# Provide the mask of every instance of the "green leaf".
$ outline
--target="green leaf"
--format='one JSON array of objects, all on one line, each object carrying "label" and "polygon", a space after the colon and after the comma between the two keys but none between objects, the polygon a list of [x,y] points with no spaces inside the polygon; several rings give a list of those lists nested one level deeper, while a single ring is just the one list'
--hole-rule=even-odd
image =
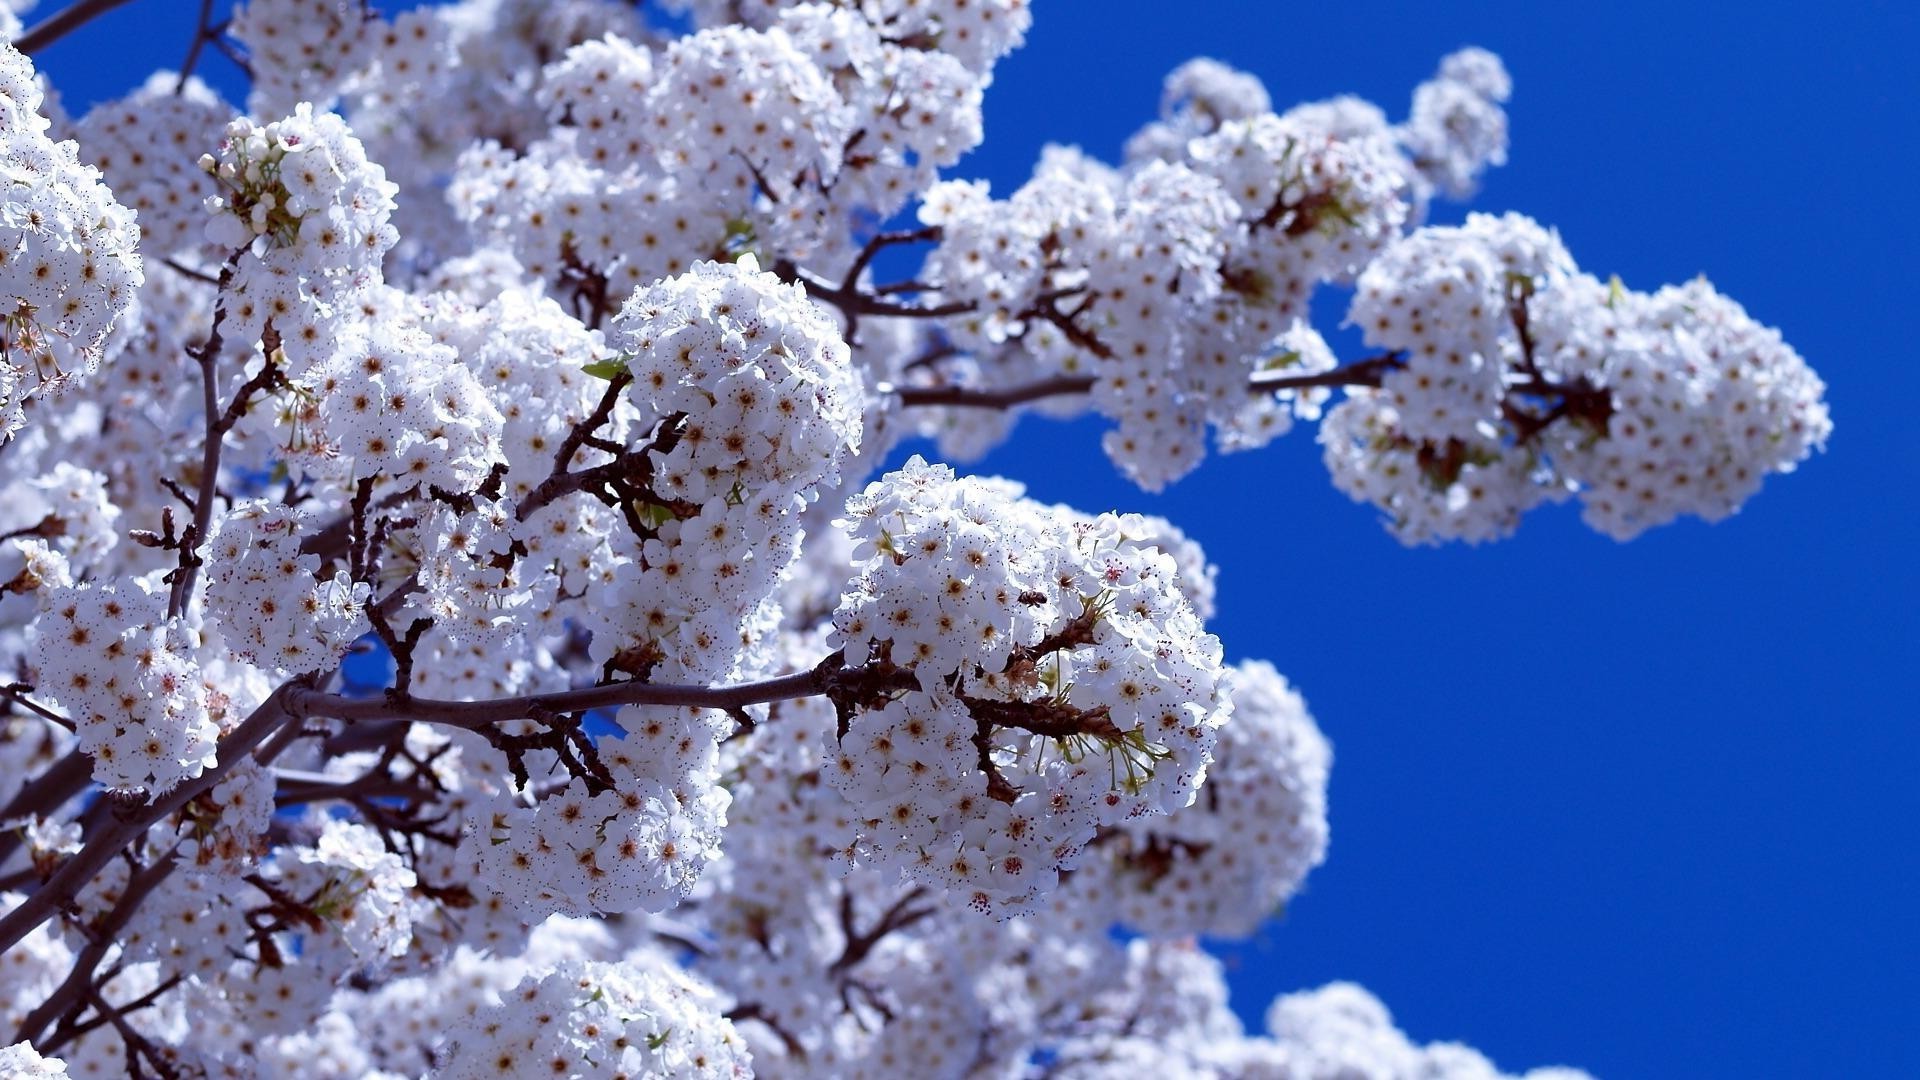
[{"label": "green leaf", "polygon": [[628,370],[626,362],[623,358],[616,357],[590,363],[584,366],[583,370],[589,376],[607,381],[611,381]]}]

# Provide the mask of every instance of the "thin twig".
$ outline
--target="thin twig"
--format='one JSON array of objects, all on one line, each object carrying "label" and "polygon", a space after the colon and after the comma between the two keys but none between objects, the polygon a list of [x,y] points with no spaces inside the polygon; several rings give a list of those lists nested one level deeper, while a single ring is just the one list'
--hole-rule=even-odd
[{"label": "thin twig", "polygon": [[213,0],[201,0],[194,37],[180,69],[174,90],[174,96],[182,95],[196,67],[203,49],[209,39],[218,33],[211,24]]}]

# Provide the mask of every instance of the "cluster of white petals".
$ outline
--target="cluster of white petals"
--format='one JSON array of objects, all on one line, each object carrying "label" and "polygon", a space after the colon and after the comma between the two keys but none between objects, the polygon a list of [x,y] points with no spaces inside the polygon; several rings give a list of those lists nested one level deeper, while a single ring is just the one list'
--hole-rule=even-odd
[{"label": "cluster of white petals", "polygon": [[0,156],[6,161],[7,191],[0,209],[0,444],[25,423],[24,404],[30,396],[56,392],[72,380],[98,368],[113,325],[133,307],[144,277],[134,216],[100,180],[99,171],[81,161],[75,142],[55,142],[48,136],[49,122],[42,112],[44,96],[30,61],[11,46],[0,42]]},{"label": "cluster of white petals", "polygon": [[129,582],[130,587],[79,585],[46,588],[41,594],[42,614],[34,625],[35,637],[28,659],[37,674],[37,688],[61,705],[74,723],[80,749],[92,757],[95,780],[107,788],[162,793],[216,763],[219,727],[208,712],[208,690],[195,655],[198,635],[177,618],[168,618],[166,591],[148,591],[144,582]]},{"label": "cluster of white petals", "polygon": [[319,557],[299,551],[307,516],[296,508],[257,500],[237,505],[223,516],[210,543],[207,600],[218,616],[224,645],[233,656],[250,664],[282,674],[307,673],[329,667],[362,631],[370,586],[339,571],[328,581],[317,580]]},{"label": "cluster of white petals", "polygon": [[247,48],[252,84],[247,106],[253,115],[283,115],[303,101],[327,108],[357,71],[370,62],[377,28],[365,0],[250,0],[235,8],[227,32]]},{"label": "cluster of white petals", "polygon": [[[199,154],[219,143],[227,125],[237,111],[196,76],[181,83],[177,75],[163,71],[150,76],[140,88],[118,100],[96,106],[78,121],[75,132],[84,160],[98,168],[115,193],[138,217],[141,251],[157,259],[206,250],[206,199],[216,194],[216,181],[195,163]],[[224,253],[208,251],[215,266]]]},{"label": "cluster of white petals", "polygon": [[844,717],[826,778],[867,820],[850,852],[962,895],[980,909],[1014,913],[1032,909],[1102,826],[1179,809],[1191,803],[1230,707],[1223,689],[1219,641],[1204,630],[1174,580],[1174,559],[1123,530],[1113,515],[1089,518],[1022,500],[1014,486],[955,477],[951,470],[916,459],[848,502],[848,525],[857,542],[858,574],[834,614],[835,639],[850,667],[880,662],[910,672],[913,688]]},{"label": "cluster of white petals", "polygon": [[30,1043],[22,1042],[0,1048],[0,1074],[15,1080],[63,1080],[69,1076],[65,1062],[58,1058],[46,1058],[39,1054]]},{"label": "cluster of white petals", "polygon": [[542,976],[530,976],[452,1032],[450,1053],[432,1075],[438,1080],[475,1080],[522,1075],[586,1078],[611,1076],[719,1080],[752,1077],[751,1055],[731,1024],[715,1006],[713,992],[668,962],[649,968],[630,963],[616,965],[590,962],[568,964]]},{"label": "cluster of white petals", "polygon": [[1578,493],[1591,526],[1623,541],[1685,513],[1716,521],[1736,511],[1770,473],[1790,471],[1823,443],[1831,429],[1822,382],[1782,338],[1701,280],[1648,295],[1581,274],[1557,236],[1522,215],[1474,215],[1462,227],[1424,227],[1398,241],[1362,273],[1348,316],[1371,343],[1396,359],[1374,389],[1354,388],[1329,414],[1319,435],[1336,487],[1383,510],[1393,532],[1409,544],[1506,536],[1533,505]]},{"label": "cluster of white petals", "polygon": [[216,152],[201,157],[199,166],[216,181],[217,193],[207,197],[206,239],[230,259],[232,280],[225,285],[225,332],[242,340],[257,340],[271,323],[291,360],[302,365],[324,356],[332,320],[381,279],[381,260],[399,236],[389,221],[396,189],[336,114],[317,112],[302,101],[283,119],[261,125],[243,117],[230,122]]},{"label": "cluster of white petals", "polygon": [[1332,753],[1300,697],[1268,663],[1255,661],[1238,665],[1231,671],[1232,720],[1222,727],[1201,795],[1191,805],[1164,818],[1148,818],[1126,824],[1099,847],[1095,864],[1071,880],[1072,903],[1108,897],[1117,921],[1144,932],[1162,935],[1200,933],[1229,938],[1248,936],[1277,911],[1325,856],[1328,839],[1326,790]]}]

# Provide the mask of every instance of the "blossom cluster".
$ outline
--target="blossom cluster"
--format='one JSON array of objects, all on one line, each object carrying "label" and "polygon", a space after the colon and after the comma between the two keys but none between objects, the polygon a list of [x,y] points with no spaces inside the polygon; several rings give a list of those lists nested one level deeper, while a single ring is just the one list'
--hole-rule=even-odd
[{"label": "blossom cluster", "polygon": [[363,630],[365,605],[371,587],[365,582],[352,582],[343,570],[324,583],[316,579],[320,559],[299,551],[306,516],[296,508],[252,500],[226,512],[210,542],[207,599],[211,609],[219,614],[223,643],[233,656],[257,667],[283,674],[307,673],[329,667]]},{"label": "blossom cluster", "polygon": [[49,138],[50,121],[42,114],[44,96],[29,60],[11,46],[0,42],[0,149],[9,167],[5,204],[0,206],[0,443],[9,438],[25,424],[24,404],[30,396],[60,391],[70,380],[94,371],[104,357],[112,326],[134,306],[144,277],[134,216],[100,180],[99,172],[81,161],[76,143]]},{"label": "blossom cluster", "polygon": [[1715,521],[1737,510],[1769,473],[1790,471],[1823,442],[1831,428],[1821,381],[1780,337],[1701,280],[1648,295],[1581,273],[1557,236],[1522,215],[1475,215],[1460,227],[1427,226],[1397,241],[1363,272],[1348,315],[1370,342],[1399,358],[1377,389],[1355,388],[1328,416],[1320,437],[1336,487],[1383,510],[1394,533],[1409,543],[1490,539],[1510,533],[1527,508],[1577,493],[1592,527],[1622,540],[1688,512]]},{"label": "blossom cluster", "polygon": [[49,585],[41,594],[42,609],[28,661],[37,673],[37,688],[60,704],[74,723],[80,749],[92,758],[94,780],[108,788],[163,793],[216,763],[219,728],[208,712],[209,691],[196,661],[197,633],[176,617],[168,617],[165,589],[149,591],[144,582],[130,582],[128,589],[112,585]]},{"label": "blossom cluster", "polygon": [[207,239],[230,258],[232,280],[225,285],[226,332],[243,341],[258,340],[271,323],[291,360],[300,366],[324,358],[330,320],[381,279],[380,261],[398,239],[390,220],[395,189],[340,118],[301,102],[285,118],[262,125],[241,117],[230,122],[217,151],[202,155],[199,166],[216,181],[218,193],[208,196]]},{"label": "blossom cluster", "polygon": [[1102,826],[1179,809],[1193,800],[1229,706],[1222,684],[1219,642],[1205,631],[1175,584],[1173,559],[1124,532],[1114,517],[1087,518],[1022,500],[1014,487],[966,479],[916,458],[848,502],[848,527],[858,543],[859,574],[834,613],[835,638],[848,665],[884,664],[909,673],[910,687],[844,719],[826,777],[867,821],[849,852],[957,893],[984,910],[1029,911]]},{"label": "blossom cluster", "polygon": [[752,1076],[751,1056],[729,1021],[712,1006],[712,992],[669,963],[650,968],[589,962],[566,965],[538,978],[531,976],[503,995],[499,1005],[481,1011],[452,1033],[450,1055],[434,1074],[440,1080],[474,1080],[539,1072],[544,1075],[678,1077],[724,1080]]},{"label": "blossom cluster", "polygon": [[75,132],[84,160],[99,169],[104,180],[137,216],[142,253],[153,258],[211,255],[215,266],[223,254],[207,250],[205,200],[217,193],[216,181],[196,164],[197,154],[219,143],[227,124],[237,111],[197,77],[182,81],[170,72],[156,72],[141,86],[123,98],[96,106],[77,122]]},{"label": "blossom cluster", "polygon": [[1099,847],[1092,866],[1073,876],[1064,903],[1111,900],[1115,921],[1154,934],[1203,933],[1225,938],[1249,936],[1299,888],[1310,870],[1324,860],[1328,839],[1326,792],[1332,752],[1299,696],[1269,663],[1254,661],[1238,665],[1231,671],[1232,720],[1222,727],[1200,799],[1164,818],[1145,818],[1124,825]]},{"label": "blossom cluster", "polygon": [[325,108],[369,61],[376,42],[376,22],[364,0],[250,0],[236,7],[226,31],[247,49],[252,80],[247,110],[256,115],[283,115],[305,101]]},{"label": "blossom cluster", "polygon": [[536,96],[549,108],[555,126],[518,154],[484,143],[462,156],[448,194],[477,243],[508,245],[533,274],[561,283],[581,274],[606,280],[620,295],[744,243],[766,257],[806,257],[829,264],[845,259],[845,219],[854,212],[890,216],[981,139],[980,99],[992,62],[1020,39],[1026,17],[1023,5],[831,5],[766,5],[741,24],[718,24],[653,49],[632,31],[582,42],[542,70]]}]

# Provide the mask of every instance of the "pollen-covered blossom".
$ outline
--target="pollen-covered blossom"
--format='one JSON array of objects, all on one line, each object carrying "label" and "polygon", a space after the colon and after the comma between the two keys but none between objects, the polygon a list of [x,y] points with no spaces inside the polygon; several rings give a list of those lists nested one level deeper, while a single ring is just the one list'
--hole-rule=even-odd
[{"label": "pollen-covered blossom", "polygon": [[[1106,868],[1090,875],[1110,892],[1118,920],[1142,932],[1170,935],[1197,933],[1226,937],[1248,936],[1298,889],[1308,872],[1324,859],[1328,837],[1326,792],[1332,753],[1298,695],[1269,663],[1248,661],[1232,669],[1233,718],[1223,726],[1200,798],[1165,818],[1145,818],[1122,826],[1090,859]],[[1067,892],[1077,893],[1083,885],[1077,872]]]},{"label": "pollen-covered blossom", "polygon": [[320,338],[331,337],[331,320],[381,278],[381,260],[398,238],[389,220],[396,190],[336,114],[318,112],[302,101],[283,119],[262,125],[243,117],[231,121],[217,151],[201,157],[200,167],[216,180],[219,193],[208,197],[207,239],[235,259],[223,306],[227,336],[243,341],[257,340],[270,323],[277,331],[288,356],[299,367],[325,356]]},{"label": "pollen-covered blossom", "polygon": [[207,608],[219,626],[226,649],[245,662],[283,674],[303,673],[328,668],[365,628],[364,608],[371,588],[366,582],[351,582],[343,570],[330,580],[318,581],[319,557],[299,551],[303,533],[312,531],[306,515],[297,508],[255,500],[238,504],[221,517],[208,551]]},{"label": "pollen-covered blossom", "polygon": [[[575,616],[591,633],[590,656],[610,669],[661,682],[720,683],[763,664],[761,645],[778,626],[772,596],[799,549],[799,513],[820,487],[832,483],[859,438],[861,391],[836,328],[799,291],[748,264],[705,263],[629,298],[615,321],[615,341],[632,384],[628,392],[635,456],[647,466],[641,533],[613,548],[614,564],[587,572],[586,601]],[[728,722],[714,712],[629,706],[618,715],[627,735],[601,743],[615,787],[595,793],[579,781],[534,806],[512,804],[494,814],[475,850],[491,885],[530,913],[661,910],[685,897],[717,850],[728,799],[717,783],[717,744]]]},{"label": "pollen-covered blossom", "polygon": [[[137,213],[142,251],[157,259],[206,250],[206,199],[216,193],[216,181],[197,164],[201,154],[219,143],[236,110],[198,78],[189,78],[177,94],[178,75],[162,70],[124,98],[96,106],[80,120],[75,130],[83,159],[97,167],[120,198]],[[207,250],[214,266],[227,253]]]},{"label": "pollen-covered blossom", "polygon": [[1545,501],[1566,496],[1566,491],[1528,450],[1508,448],[1494,435],[1479,433],[1436,449],[1403,435],[1400,414],[1380,392],[1358,389],[1327,413],[1318,434],[1324,461],[1335,487],[1356,501],[1370,502],[1383,512],[1383,523],[1402,543],[1431,545],[1458,540],[1474,543],[1503,538],[1517,528],[1521,514]]},{"label": "pollen-covered blossom", "polygon": [[24,402],[33,395],[57,391],[73,378],[93,371],[101,362],[111,327],[134,306],[143,275],[134,216],[102,182],[96,169],[80,162],[75,142],[53,142],[32,63],[12,46],[0,42],[0,152],[7,164],[8,185],[0,210],[0,443],[24,425]]},{"label": "pollen-covered blossom", "polygon": [[[1245,365],[1206,363],[1195,335],[1205,335],[1205,315],[1221,292],[1221,262],[1239,227],[1236,206],[1219,184],[1183,165],[1155,163],[1126,178],[1072,152],[1053,153],[1033,180],[1005,203],[989,200],[984,185],[950,181],[931,188],[921,210],[921,221],[941,229],[942,240],[923,271],[949,301],[971,302],[977,310],[950,326],[954,339],[982,353],[1005,352],[995,368],[1094,376],[1091,403],[1119,423],[1103,442],[1111,458],[1143,486],[1156,489],[1189,470],[1204,452],[1204,426],[1217,400],[1236,410],[1245,403]],[[1074,309],[1062,308],[1058,293],[1073,297]]]},{"label": "pollen-covered blossom", "polygon": [[1823,442],[1831,428],[1820,380],[1779,336],[1700,280],[1649,296],[1581,274],[1556,235],[1521,215],[1474,215],[1461,227],[1424,227],[1396,243],[1364,271],[1348,315],[1372,344],[1392,351],[1394,362],[1375,389],[1355,388],[1330,412],[1319,434],[1326,462],[1338,488],[1385,511],[1389,527],[1406,543],[1493,539],[1510,533],[1526,509],[1577,492],[1590,525],[1622,540],[1687,512],[1715,521],[1737,510],[1769,473],[1789,471]]},{"label": "pollen-covered blossom", "polygon": [[1556,236],[1523,217],[1474,214],[1463,227],[1425,227],[1390,245],[1361,275],[1348,315],[1370,346],[1403,354],[1404,364],[1383,377],[1382,389],[1399,416],[1401,432],[1418,442],[1435,443],[1468,438],[1498,423],[1510,367],[1523,361],[1510,301],[1523,291],[1549,290],[1573,271],[1573,261]]},{"label": "pollen-covered blossom", "polygon": [[616,319],[617,337],[632,382],[627,395],[637,414],[657,525],[624,556],[586,611],[595,660],[665,665],[654,676],[713,681],[727,676],[748,645],[768,632],[775,613],[762,609],[799,547],[798,513],[822,488],[838,482],[840,464],[857,448],[863,392],[836,327],[796,287],[782,284],[751,264],[706,263],[629,298]]},{"label": "pollen-covered blossom", "polygon": [[295,896],[314,898],[307,901],[326,923],[326,934],[308,934],[303,944],[303,958],[324,971],[337,965],[315,955],[319,950],[344,951],[354,960],[338,964],[343,969],[378,967],[387,958],[403,954],[411,939],[411,924],[420,902],[410,893],[416,878],[401,856],[385,848],[377,831],[359,823],[329,820],[312,843],[284,851],[275,864],[279,887]]},{"label": "pollen-covered blossom", "polygon": [[37,673],[37,690],[58,701],[75,724],[81,750],[93,758],[95,780],[108,788],[162,793],[216,763],[219,729],[208,712],[208,692],[194,654],[198,637],[178,619],[167,618],[165,588],[155,593],[136,582],[130,586],[86,584],[46,591],[28,660]]},{"label": "pollen-covered blossom", "polygon": [[835,636],[849,668],[875,663],[909,672],[912,684],[843,720],[826,777],[866,820],[850,851],[950,891],[981,909],[1013,914],[1033,907],[1101,826],[1176,810],[1192,800],[1227,712],[1218,641],[1204,631],[1175,584],[1173,559],[1125,532],[1115,517],[1086,518],[1023,501],[1009,484],[966,479],[916,458],[848,503],[848,527],[862,547],[855,577],[834,616]]},{"label": "pollen-covered blossom", "polygon": [[1569,427],[1549,450],[1561,472],[1579,486],[1585,522],[1622,541],[1687,513],[1715,522],[1737,511],[1771,473],[1791,471],[1825,441],[1832,428],[1822,381],[1777,331],[1758,322],[1702,278],[1647,294],[1606,286],[1584,277],[1556,296],[1538,299],[1542,368],[1569,376],[1584,373],[1608,391],[1612,412],[1604,435]]},{"label": "pollen-covered blossom", "polygon": [[617,965],[591,961],[566,964],[544,975],[531,975],[451,1033],[449,1052],[432,1075],[438,1080],[479,1080],[526,1075],[583,1078],[613,1076],[702,1080],[733,1080],[754,1075],[746,1046],[722,1012],[712,990],[668,961],[643,967],[631,961]]},{"label": "pollen-covered blossom", "polygon": [[386,476],[397,486],[458,492],[474,490],[500,459],[503,419],[471,369],[459,363],[454,349],[433,339],[413,298],[381,284],[367,289],[363,319],[337,328],[313,347],[330,349],[327,357],[299,376],[296,398],[303,405],[290,440],[289,457],[317,475]]},{"label": "pollen-covered blossom", "polygon": [[1047,375],[1092,376],[1091,405],[1118,423],[1102,440],[1109,455],[1136,483],[1153,491],[1189,472],[1204,456],[1206,428],[1216,427],[1223,445],[1236,449],[1283,431],[1292,406],[1251,392],[1250,377],[1292,363],[1292,374],[1309,374],[1330,354],[1303,329],[1307,300],[1319,282],[1348,280],[1396,235],[1410,213],[1407,167],[1383,128],[1351,137],[1317,118],[1263,114],[1227,121],[1183,145],[1174,159],[1142,158],[1117,171],[1070,151],[1051,149],[1029,183],[1003,203],[989,199],[984,185],[950,180],[927,190],[920,219],[940,229],[940,243],[920,273],[948,301],[972,306],[947,324],[949,338],[978,366],[966,381],[988,387]]},{"label": "pollen-covered blossom", "polygon": [[664,422],[678,414],[685,418],[671,428],[673,447],[652,457],[659,495],[701,503],[726,495],[802,494],[837,476],[839,461],[857,446],[862,394],[838,331],[798,286],[784,285],[749,259],[738,264],[702,263],[687,274],[634,294],[615,318],[632,383],[630,397],[644,415]]},{"label": "pollen-covered blossom", "polygon": [[247,105],[253,115],[282,115],[304,101],[325,109],[334,101],[353,74],[371,59],[379,27],[365,0],[250,0],[234,10],[227,32],[247,48],[252,85]]},{"label": "pollen-covered blossom", "polygon": [[1485,167],[1505,165],[1508,139],[1507,118],[1502,107],[1511,95],[1511,80],[1498,56],[1484,49],[1466,48],[1445,56],[1435,77],[1416,88],[1410,117],[1396,132],[1423,178],[1451,198],[1462,199],[1472,194]]},{"label": "pollen-covered blossom", "polygon": [[20,532],[40,538],[75,567],[85,571],[99,568],[117,543],[122,509],[111,500],[105,476],[62,460],[47,473],[28,481],[34,497],[23,491],[21,499],[0,515],[0,532]]}]

